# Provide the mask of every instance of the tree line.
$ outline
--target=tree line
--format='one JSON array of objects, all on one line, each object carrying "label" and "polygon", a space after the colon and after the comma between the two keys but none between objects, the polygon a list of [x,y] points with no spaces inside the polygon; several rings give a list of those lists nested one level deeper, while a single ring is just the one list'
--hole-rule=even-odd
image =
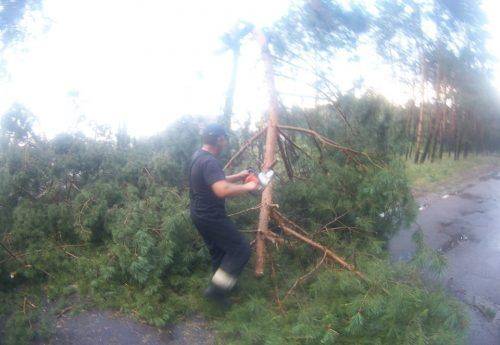
[{"label": "tree line", "polygon": [[[401,132],[407,140],[401,154],[417,163],[443,158],[446,154],[456,159],[475,153],[496,151],[500,143],[500,103],[497,89],[492,85],[493,58],[487,48],[486,15],[482,10],[480,1],[470,0],[399,0],[395,1],[379,0],[368,5],[359,1],[352,1],[346,6],[343,2],[332,0],[313,0],[295,3],[287,15],[264,32],[268,36],[275,66],[277,80],[284,79],[300,84],[306,83],[322,104],[328,104],[336,110],[336,114],[348,125],[351,120],[340,105],[343,94],[340,83],[336,78],[336,71],[339,67],[337,57],[348,54],[352,59],[369,62],[376,54],[383,63],[390,66],[393,75],[400,84],[393,86],[395,93],[402,87],[409,93],[409,101],[402,106],[403,111],[399,115]],[[228,123],[228,102],[232,106],[238,53],[245,36],[253,27],[245,22],[224,36],[223,40],[235,53],[235,60],[224,113],[224,122]],[[351,93],[363,86],[361,82],[355,83]],[[315,82],[305,82],[312,78]],[[283,112],[287,108],[282,104]]]}]

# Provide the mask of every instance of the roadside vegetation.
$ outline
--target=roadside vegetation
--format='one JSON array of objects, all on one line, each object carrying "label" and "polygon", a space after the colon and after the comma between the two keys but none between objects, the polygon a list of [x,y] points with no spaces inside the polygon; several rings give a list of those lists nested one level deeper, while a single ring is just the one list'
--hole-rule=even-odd
[{"label": "roadside vegetation", "polygon": [[453,188],[453,186],[459,184],[465,180],[480,177],[489,172],[496,167],[500,167],[500,156],[493,154],[475,155],[470,156],[466,159],[460,160],[455,160],[450,157],[446,157],[438,161],[432,163],[428,162],[421,164],[414,164],[407,161],[407,174],[413,188],[417,194],[435,191],[439,189]]}]

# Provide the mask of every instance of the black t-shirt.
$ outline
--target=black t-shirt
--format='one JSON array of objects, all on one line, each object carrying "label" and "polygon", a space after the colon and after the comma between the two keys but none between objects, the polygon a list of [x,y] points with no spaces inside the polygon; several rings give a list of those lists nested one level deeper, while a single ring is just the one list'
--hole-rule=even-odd
[{"label": "black t-shirt", "polygon": [[211,185],[220,180],[225,180],[225,175],[219,161],[209,152],[199,149],[192,156],[189,180],[190,184],[190,205],[191,215],[195,217],[207,218],[217,218],[226,216],[225,203],[225,199],[217,197],[212,190]]}]

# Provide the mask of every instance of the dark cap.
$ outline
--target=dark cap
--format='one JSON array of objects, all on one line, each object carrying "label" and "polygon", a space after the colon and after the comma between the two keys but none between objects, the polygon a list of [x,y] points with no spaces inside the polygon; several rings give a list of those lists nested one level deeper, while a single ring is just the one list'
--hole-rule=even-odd
[{"label": "dark cap", "polygon": [[201,134],[205,137],[211,137],[228,136],[226,131],[224,127],[221,125],[215,123],[207,125],[203,130]]}]

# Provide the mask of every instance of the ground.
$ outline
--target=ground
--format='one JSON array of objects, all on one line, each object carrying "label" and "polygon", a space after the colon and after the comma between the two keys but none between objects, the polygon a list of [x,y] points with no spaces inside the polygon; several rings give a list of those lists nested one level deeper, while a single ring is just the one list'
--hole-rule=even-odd
[{"label": "ground", "polygon": [[499,344],[500,334],[500,179],[500,167],[472,178],[469,176],[464,184],[453,187],[442,188],[433,193],[428,193],[417,198],[420,208],[416,222],[411,228],[401,232],[391,240],[390,247],[391,256],[396,260],[406,260],[411,257],[414,247],[410,237],[419,226],[424,231],[426,244],[443,253],[447,260],[447,266],[442,276],[438,278],[447,288],[453,294],[467,305],[470,319],[469,344],[476,345],[490,345]]},{"label": "ground", "polygon": [[173,325],[162,328],[158,328],[146,325],[129,318],[107,311],[92,310],[84,312],[74,316],[62,316],[57,320],[55,333],[49,342],[43,342],[36,345],[48,344],[61,345],[137,345],[210,345],[215,344],[214,334],[210,330],[205,320],[199,316],[192,316]]}]

